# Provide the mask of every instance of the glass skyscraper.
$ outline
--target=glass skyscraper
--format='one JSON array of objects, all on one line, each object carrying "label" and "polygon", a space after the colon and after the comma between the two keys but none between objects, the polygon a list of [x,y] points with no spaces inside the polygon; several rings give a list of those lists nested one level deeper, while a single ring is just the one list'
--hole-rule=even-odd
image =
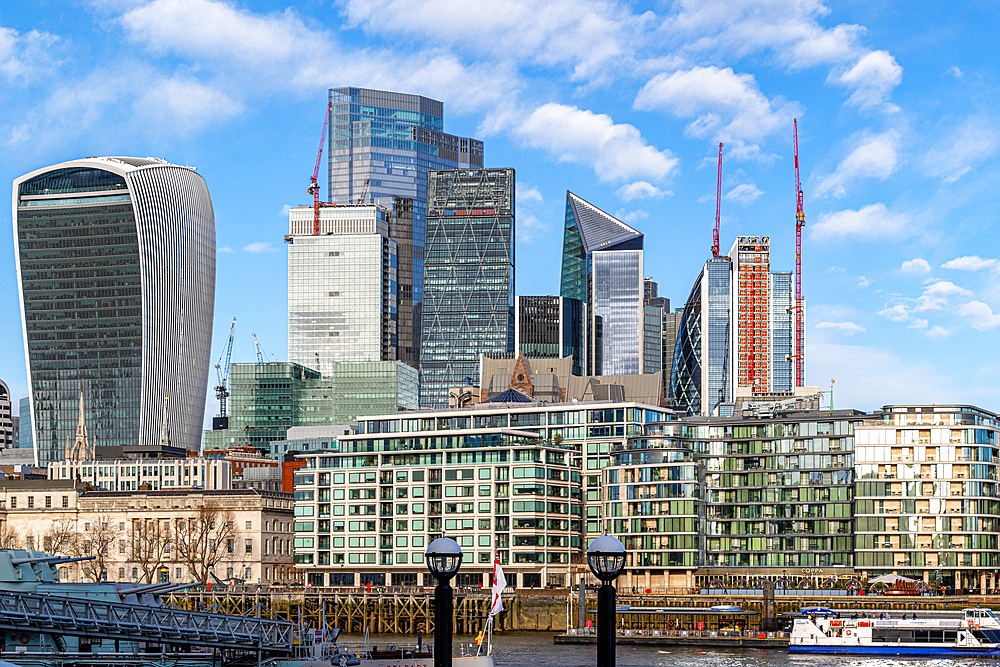
[{"label": "glass skyscraper", "polygon": [[560,295],[586,302],[591,320],[588,333],[589,359],[588,375],[618,375],[641,374],[643,370],[644,333],[643,235],[632,228],[574,194],[567,191]]},{"label": "glass skyscraper", "polygon": [[417,95],[347,87],[330,89],[331,113],[329,131],[329,200],[339,204],[369,203],[386,196],[403,199],[387,207],[394,211],[390,235],[398,244],[398,312],[399,358],[416,368],[419,360],[420,326],[423,290],[428,171],[434,169],[477,168],[483,166],[483,142],[444,133],[443,103]]},{"label": "glass skyscraper", "polygon": [[772,272],[770,283],[771,368],[772,378],[771,383],[772,391],[790,393],[794,391],[793,365],[794,353],[794,309],[793,274],[789,272]]},{"label": "glass skyscraper", "polygon": [[39,465],[62,459],[75,434],[81,391],[91,445],[157,445],[165,398],[169,398],[171,444],[182,449],[199,449],[204,412],[213,319],[215,275],[215,228],[212,201],[204,179],[193,170],[156,159],[111,157],[76,160],[41,169],[16,179],[13,190],[14,232],[34,443]]},{"label": "glass skyscraper", "polygon": [[670,384],[672,406],[690,415],[711,414],[718,405],[732,400],[730,349],[731,303],[731,263],[728,257],[720,256],[707,262],[695,281],[677,325],[677,334]]},{"label": "glass skyscraper", "polygon": [[425,287],[420,355],[421,407],[430,408],[448,407],[448,388],[467,384],[478,375],[479,354],[509,358],[514,353],[514,318],[513,314],[514,262],[515,173],[513,169],[489,169],[433,171],[429,173],[428,194]]},{"label": "glass skyscraper", "polygon": [[331,377],[333,362],[393,361],[397,358],[397,244],[389,236],[389,211],[377,205],[348,205],[320,208],[320,235],[312,235],[314,215],[313,207],[296,207],[289,210],[288,261],[288,361],[319,371],[325,377]]}]

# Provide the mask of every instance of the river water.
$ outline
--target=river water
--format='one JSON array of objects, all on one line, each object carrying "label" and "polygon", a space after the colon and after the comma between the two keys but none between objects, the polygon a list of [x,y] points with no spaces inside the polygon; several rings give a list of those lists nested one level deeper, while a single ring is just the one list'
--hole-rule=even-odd
[{"label": "river water", "polygon": [[[988,667],[999,667],[996,660],[899,657],[832,656],[818,655],[791,655],[782,650],[685,648],[673,647],[662,648],[626,646],[618,645],[616,649],[617,667]],[[507,633],[494,635],[494,660],[496,667],[596,667],[596,645],[554,645],[553,640],[554,633],[536,632],[532,633]],[[370,643],[382,647],[392,644],[399,646],[414,645],[417,638],[409,636],[383,636],[371,636]],[[339,644],[353,646],[363,642],[363,636],[341,635]],[[456,637],[454,641],[455,654],[460,652],[459,644],[471,646],[475,637]],[[433,637],[423,637],[424,642],[433,641]]]}]

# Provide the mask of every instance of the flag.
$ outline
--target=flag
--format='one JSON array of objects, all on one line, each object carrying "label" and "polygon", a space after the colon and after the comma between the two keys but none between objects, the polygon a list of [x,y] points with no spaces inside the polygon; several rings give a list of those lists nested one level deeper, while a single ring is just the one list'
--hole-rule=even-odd
[{"label": "flag", "polygon": [[490,617],[503,611],[502,594],[507,585],[507,582],[500,563],[499,553],[495,553],[492,593],[492,602],[490,610]]}]

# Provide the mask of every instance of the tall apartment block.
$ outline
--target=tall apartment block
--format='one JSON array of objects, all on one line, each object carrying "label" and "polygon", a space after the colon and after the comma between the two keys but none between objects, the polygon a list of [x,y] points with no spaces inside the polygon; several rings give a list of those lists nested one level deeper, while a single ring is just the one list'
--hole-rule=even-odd
[{"label": "tall apartment block", "polygon": [[386,206],[394,212],[389,236],[397,242],[398,261],[399,359],[416,368],[419,361],[420,327],[423,291],[428,172],[435,169],[478,168],[483,166],[483,142],[474,139],[446,134],[444,130],[444,110],[441,102],[418,95],[346,87],[330,89],[329,200],[339,204],[371,203],[382,198],[397,198],[402,200]]},{"label": "tall apartment block", "polygon": [[571,192],[567,193],[560,295],[586,302],[590,319],[589,328],[588,375],[617,375],[640,374],[644,372],[644,340],[643,275],[642,234]]},{"label": "tall apartment block", "polygon": [[515,208],[514,194],[515,174],[513,168],[434,171],[429,174],[424,298],[420,363],[422,407],[448,407],[448,388],[469,384],[479,375],[479,355],[511,356],[514,349],[514,230]]},{"label": "tall apartment block", "polygon": [[572,356],[571,374],[583,376],[587,366],[586,304],[576,299],[557,296],[516,296],[515,301],[515,355],[522,354],[527,358],[542,359],[559,359]]},{"label": "tall apartment block", "polygon": [[103,445],[155,446],[159,439],[164,399],[169,396],[171,443],[183,449],[199,449],[207,388],[215,286],[215,224],[211,198],[204,180],[194,169],[151,158],[105,157],[75,160],[37,170],[14,180],[12,201],[17,270],[28,373],[33,435],[39,466],[63,458],[68,441],[73,442],[82,392],[87,429],[93,442]]},{"label": "tall apartment block", "polygon": [[335,362],[394,361],[397,357],[397,242],[388,237],[391,211],[376,205],[350,205],[320,208],[320,234],[313,236],[314,214],[312,207],[296,207],[289,210],[288,260],[288,361],[319,371],[324,377],[330,377]]}]

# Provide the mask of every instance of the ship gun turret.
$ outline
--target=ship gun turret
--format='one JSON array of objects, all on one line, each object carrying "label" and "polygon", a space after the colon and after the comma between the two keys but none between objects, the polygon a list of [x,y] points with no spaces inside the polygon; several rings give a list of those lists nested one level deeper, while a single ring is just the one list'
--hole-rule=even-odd
[{"label": "ship gun turret", "polygon": [[166,583],[151,584],[135,586],[128,588],[120,588],[119,594],[123,602],[134,596],[135,601],[141,603],[144,596],[150,596],[150,601],[155,601],[155,597],[159,597],[170,593],[200,585],[202,582],[195,582],[186,584]]},{"label": "ship gun turret", "polygon": [[62,556],[39,556],[37,557],[14,558],[10,559],[11,564],[15,566],[24,564],[49,563],[61,564],[81,561],[92,560],[97,556],[68,557]]}]

